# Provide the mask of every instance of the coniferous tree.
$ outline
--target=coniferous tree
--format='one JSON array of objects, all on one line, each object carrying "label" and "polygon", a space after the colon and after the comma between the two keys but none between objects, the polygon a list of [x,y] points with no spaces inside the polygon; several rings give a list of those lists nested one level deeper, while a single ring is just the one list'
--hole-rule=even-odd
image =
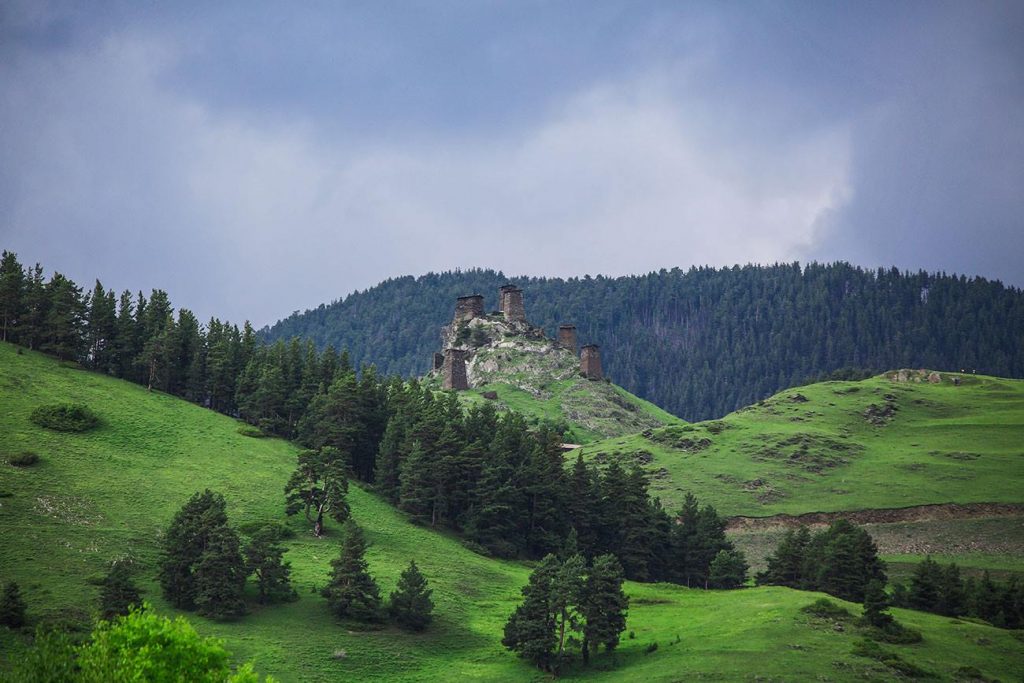
[{"label": "coniferous tree", "polygon": [[49,312],[51,300],[43,275],[42,265],[37,264],[33,267],[26,269],[23,306],[19,320],[18,341],[30,349],[39,349],[46,339],[46,323]]},{"label": "coniferous tree", "polygon": [[908,607],[924,611],[937,611],[941,600],[941,590],[943,579],[942,568],[928,555],[924,561],[916,566],[911,578],[908,596]]},{"label": "coniferous tree", "polygon": [[554,555],[549,555],[543,559],[530,575],[528,584],[522,589],[523,600],[510,617],[504,628],[502,643],[505,647],[516,652],[522,657],[544,670],[550,670],[552,666],[554,650],[557,644],[555,628],[555,615],[552,606],[552,587],[560,564]]},{"label": "coniferous tree", "polygon": [[761,585],[774,585],[787,586],[793,588],[805,588],[807,581],[806,577],[807,567],[807,548],[810,541],[810,533],[807,527],[802,526],[797,530],[788,529],[783,538],[776,549],[766,560],[767,568],[756,575],[756,584]]},{"label": "coniferous tree", "polygon": [[163,539],[159,573],[159,577],[164,597],[174,606],[183,609],[194,609],[197,593],[195,570],[215,531],[227,525],[226,506],[222,495],[208,489],[201,493],[195,493],[176,514]]},{"label": "coniferous tree", "polygon": [[434,605],[431,599],[432,590],[428,588],[428,584],[426,579],[419,570],[414,561],[410,561],[409,567],[401,574],[396,590],[390,594],[388,605],[389,614],[400,627],[413,631],[423,631],[429,625],[433,618],[432,614]]},{"label": "coniferous tree", "polygon": [[327,600],[328,608],[336,617],[371,623],[376,623],[382,621],[382,607],[378,586],[369,573],[365,557],[366,544],[362,531],[351,517],[345,522],[344,539],[339,557],[332,561],[332,576],[321,593]]},{"label": "coniferous tree", "polygon": [[733,589],[741,587],[746,581],[747,571],[749,567],[742,552],[735,550],[721,549],[710,564],[708,584],[710,588],[723,589]]},{"label": "coniferous tree", "polygon": [[621,565],[615,555],[605,554],[594,558],[592,565],[588,573],[581,610],[584,620],[582,649],[584,661],[588,661],[592,647],[595,653],[602,644],[606,651],[611,651],[618,645],[621,632],[625,630],[629,599],[622,590],[624,575]]},{"label": "coniferous tree", "polygon": [[882,629],[890,628],[894,621],[892,615],[887,612],[891,602],[886,592],[884,584],[876,579],[872,579],[865,588],[863,603],[863,620],[872,626]]},{"label": "coniferous tree", "polygon": [[217,619],[237,617],[245,613],[245,605],[243,595],[247,573],[240,549],[238,534],[226,524],[212,530],[194,571],[196,593],[195,604],[200,615]]},{"label": "coniferous tree", "polygon": [[318,537],[322,535],[325,514],[339,522],[343,521],[349,517],[349,506],[346,499],[348,484],[341,457],[335,448],[328,446],[315,451],[309,450],[300,452],[297,457],[298,465],[286,485],[285,490],[287,515],[295,515],[302,509],[308,522],[313,523],[313,532]]},{"label": "coniferous tree", "polygon": [[0,624],[12,628],[19,628],[25,625],[26,621],[26,605],[24,600],[21,595],[20,588],[16,582],[11,581],[6,584],[0,597]]},{"label": "coniferous tree", "polygon": [[81,289],[73,282],[59,273],[55,273],[46,286],[46,293],[49,303],[44,324],[42,350],[53,354],[59,359],[76,359],[80,356],[84,343],[84,327],[85,309]]},{"label": "coniferous tree", "polygon": [[255,575],[260,603],[296,600],[298,595],[291,584],[291,567],[289,562],[283,560],[283,554],[287,551],[281,544],[281,531],[276,527],[267,525],[257,530],[244,548],[244,556],[246,575]]},{"label": "coniferous tree", "polygon": [[132,580],[130,568],[126,562],[120,561],[114,561],[103,581],[100,594],[100,613],[102,619],[109,620],[128,613],[132,605],[141,606],[142,601],[137,587]]},{"label": "coniferous tree", "polygon": [[25,281],[25,274],[15,254],[4,250],[0,256],[0,341],[17,341],[15,329],[19,324],[24,305]]},{"label": "coniferous tree", "polygon": [[951,563],[942,569],[941,577],[939,585],[939,601],[936,607],[937,613],[949,616],[960,616],[966,612],[966,598],[963,580],[958,567],[955,563]]}]

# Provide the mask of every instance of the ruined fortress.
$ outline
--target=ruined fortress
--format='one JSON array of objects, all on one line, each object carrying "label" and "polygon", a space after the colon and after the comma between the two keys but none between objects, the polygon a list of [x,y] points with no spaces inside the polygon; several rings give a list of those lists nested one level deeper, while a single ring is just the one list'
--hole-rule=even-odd
[{"label": "ruined fortress", "polygon": [[[483,335],[483,339],[488,341],[483,328],[469,325],[473,320],[480,319],[506,325],[512,334],[518,334],[533,340],[548,340],[542,330],[527,322],[522,288],[507,283],[498,289],[499,310],[489,315],[485,313],[484,296],[477,294],[457,297],[453,321],[442,329],[443,352],[433,354],[432,371],[439,375],[444,389],[460,391],[470,388],[467,364],[475,352],[474,342],[482,341],[473,335]],[[579,374],[589,380],[603,380],[603,375],[599,347],[595,344],[588,344],[582,347],[579,358]],[[578,343],[576,326],[571,324],[563,324],[558,327],[557,339],[552,342],[558,352],[567,352],[576,355]]]}]

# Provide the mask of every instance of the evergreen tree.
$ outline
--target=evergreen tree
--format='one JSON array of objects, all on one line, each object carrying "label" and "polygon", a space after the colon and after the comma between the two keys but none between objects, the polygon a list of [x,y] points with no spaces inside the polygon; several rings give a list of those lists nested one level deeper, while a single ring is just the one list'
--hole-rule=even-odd
[{"label": "evergreen tree", "polygon": [[671,566],[670,575],[673,581],[690,587],[696,585],[699,579],[697,536],[697,527],[699,514],[699,504],[692,492],[687,492],[682,507],[677,515],[678,523],[672,527],[670,538],[670,548]]},{"label": "evergreen tree", "polygon": [[863,603],[863,620],[870,625],[884,630],[891,627],[894,622],[893,617],[886,611],[891,603],[886,593],[884,583],[874,578],[865,587]]},{"label": "evergreen tree", "polygon": [[559,565],[552,578],[551,587],[550,607],[554,616],[557,641],[553,662],[556,670],[569,660],[567,649],[568,645],[577,641],[574,634],[582,632],[583,618],[581,608],[585,599],[585,580],[586,562],[581,555],[576,554],[569,557]]},{"label": "evergreen tree", "polygon": [[10,581],[4,587],[3,592],[0,596],[0,625],[6,626],[10,628],[19,628],[25,625],[26,621],[26,605],[24,600],[21,595],[20,588],[16,582]]},{"label": "evergreen tree", "polygon": [[366,546],[362,531],[353,519],[349,518],[345,523],[345,533],[340,556],[331,562],[332,574],[329,582],[322,591],[322,595],[326,598],[329,610],[337,617],[372,623],[380,622],[382,618],[382,607],[378,586],[368,572],[368,566],[364,558]]},{"label": "evergreen tree", "polygon": [[941,567],[929,555],[925,560],[917,565],[911,577],[908,599],[908,606],[914,609],[933,612],[938,610],[941,600],[941,591],[943,580],[943,573]]},{"label": "evergreen tree", "polygon": [[742,587],[746,580],[748,565],[742,552],[734,550],[721,549],[713,560],[709,568],[709,578],[708,583],[710,588],[723,589],[733,589]]},{"label": "evergreen tree", "polygon": [[960,616],[966,612],[966,598],[963,580],[961,576],[959,568],[955,563],[951,563],[942,569],[939,585],[939,600],[935,610],[940,614],[948,616]]},{"label": "evergreen tree", "polygon": [[555,627],[556,623],[552,603],[552,587],[560,564],[554,555],[549,555],[543,559],[530,575],[528,584],[522,589],[523,600],[510,617],[504,628],[502,643],[505,647],[516,652],[522,657],[544,670],[550,670],[553,663],[553,655],[557,642]]},{"label": "evergreen tree", "polygon": [[130,568],[126,562],[120,561],[114,561],[103,581],[100,594],[100,608],[101,618],[108,620],[127,614],[132,606],[141,606],[142,601],[137,587],[132,580]]},{"label": "evergreen tree", "polygon": [[197,588],[194,572],[215,531],[227,525],[226,506],[223,496],[208,489],[201,493],[196,493],[176,514],[163,538],[159,574],[159,578],[164,596],[173,606],[183,609],[194,609],[197,596]]},{"label": "evergreen tree", "polygon": [[15,329],[19,323],[24,305],[25,277],[22,267],[14,253],[4,250],[0,256],[0,341],[17,341]]},{"label": "evergreen tree", "polygon": [[73,282],[59,273],[55,273],[46,286],[46,292],[49,302],[44,324],[42,350],[54,355],[59,359],[76,359],[80,356],[84,343],[84,325],[85,309],[81,289]]},{"label": "evergreen tree", "polygon": [[247,575],[255,575],[260,603],[295,600],[299,597],[291,585],[291,567],[289,562],[283,560],[283,554],[287,551],[281,544],[281,532],[277,527],[268,525],[257,530],[244,548],[245,571]]},{"label": "evergreen tree", "polygon": [[581,610],[585,623],[583,630],[584,637],[582,647],[584,661],[588,661],[592,647],[595,653],[602,644],[608,652],[612,650],[619,644],[620,635],[625,629],[629,599],[622,590],[624,575],[621,565],[615,555],[605,554],[594,558],[592,566],[588,572]]},{"label": "evergreen tree", "polygon": [[390,594],[388,609],[391,616],[402,628],[413,631],[423,631],[431,622],[434,605],[431,599],[432,590],[428,588],[428,584],[426,579],[419,570],[414,561],[410,561],[409,567],[401,574],[396,590]]},{"label": "evergreen tree", "polygon": [[286,514],[293,515],[303,510],[307,521],[313,524],[313,532],[318,537],[322,535],[325,514],[340,522],[349,517],[349,506],[346,499],[348,484],[341,457],[335,448],[327,446],[315,451],[309,450],[300,452],[297,457],[298,465],[285,487],[286,503]]},{"label": "evergreen tree", "polygon": [[31,349],[39,349],[46,339],[46,323],[49,312],[51,301],[50,293],[45,283],[41,265],[37,264],[33,267],[26,269],[24,296],[24,302],[19,320],[18,337],[19,343],[24,345]]},{"label": "evergreen tree", "polygon": [[200,615],[217,619],[222,619],[240,616],[246,612],[243,594],[247,574],[244,561],[241,554],[238,534],[225,524],[213,529],[208,537],[206,545],[194,570],[195,587],[196,591],[195,604]]},{"label": "evergreen tree", "polygon": [[807,548],[810,542],[810,533],[806,527],[802,526],[796,531],[791,529],[787,530],[783,538],[774,552],[766,558],[767,568],[756,575],[756,583],[760,585],[774,585],[787,586],[793,588],[803,588],[807,585],[806,568],[806,556]]}]

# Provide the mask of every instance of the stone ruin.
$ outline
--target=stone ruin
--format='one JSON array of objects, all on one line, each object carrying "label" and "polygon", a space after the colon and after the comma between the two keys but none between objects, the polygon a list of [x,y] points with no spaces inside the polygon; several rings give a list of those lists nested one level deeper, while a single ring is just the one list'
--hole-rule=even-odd
[{"label": "stone ruin", "polygon": [[454,390],[459,391],[468,389],[469,387],[466,369],[466,350],[449,348],[445,349],[443,365],[441,369],[443,378],[443,388],[447,390]]},{"label": "stone ruin", "polygon": [[580,365],[580,371],[583,376],[590,380],[601,380],[603,377],[600,354],[600,346],[593,344],[589,344],[582,347]]},{"label": "stone ruin", "polygon": [[577,348],[577,331],[575,325],[560,325],[558,329],[558,345],[562,348],[570,351],[575,355]]},{"label": "stone ruin", "polygon": [[[483,296],[478,294],[457,297],[454,317],[451,324],[443,328],[442,337],[445,348],[443,353],[433,353],[432,372],[441,374],[443,389],[461,391],[469,388],[467,365],[475,354],[472,348],[459,348],[466,346],[462,336],[467,334],[466,325],[477,318],[486,319]],[[512,284],[506,284],[499,288],[499,310],[497,314],[503,317],[510,330],[533,339],[546,339],[542,330],[532,325],[526,320],[522,289]],[[581,349],[580,360],[580,373],[589,380],[603,380],[599,346],[590,343]],[[576,325],[562,323],[559,327],[554,346],[575,355],[578,342]]]},{"label": "stone ruin", "polygon": [[525,321],[526,319],[523,298],[523,290],[512,284],[507,284],[499,288],[499,309],[507,321]]},{"label": "stone ruin", "polygon": [[455,317],[455,322],[467,322],[475,318],[484,317],[484,299],[482,295],[476,294],[473,295],[458,297],[456,302]]}]

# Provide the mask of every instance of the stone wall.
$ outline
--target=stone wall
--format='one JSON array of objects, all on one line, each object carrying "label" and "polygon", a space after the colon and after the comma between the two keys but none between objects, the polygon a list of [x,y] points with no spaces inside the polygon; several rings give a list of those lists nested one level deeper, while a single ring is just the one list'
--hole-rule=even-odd
[{"label": "stone wall", "polygon": [[442,369],[443,381],[443,388],[447,390],[454,390],[459,391],[468,389],[469,387],[466,369],[466,351],[461,349],[447,348],[444,353],[444,360]]},{"label": "stone wall", "polygon": [[470,295],[457,298],[454,320],[458,322],[462,321],[467,322],[475,318],[484,316],[484,301],[482,295]]},{"label": "stone wall", "polygon": [[603,377],[599,346],[592,344],[583,346],[581,353],[580,371],[587,379],[594,380],[601,380]]},{"label": "stone wall", "polygon": [[560,325],[558,329],[558,344],[561,348],[569,350],[575,354],[577,347],[577,328],[573,325]]},{"label": "stone wall", "polygon": [[523,290],[513,285],[503,285],[499,291],[500,310],[504,315],[506,320],[525,321],[526,319],[523,297]]}]

